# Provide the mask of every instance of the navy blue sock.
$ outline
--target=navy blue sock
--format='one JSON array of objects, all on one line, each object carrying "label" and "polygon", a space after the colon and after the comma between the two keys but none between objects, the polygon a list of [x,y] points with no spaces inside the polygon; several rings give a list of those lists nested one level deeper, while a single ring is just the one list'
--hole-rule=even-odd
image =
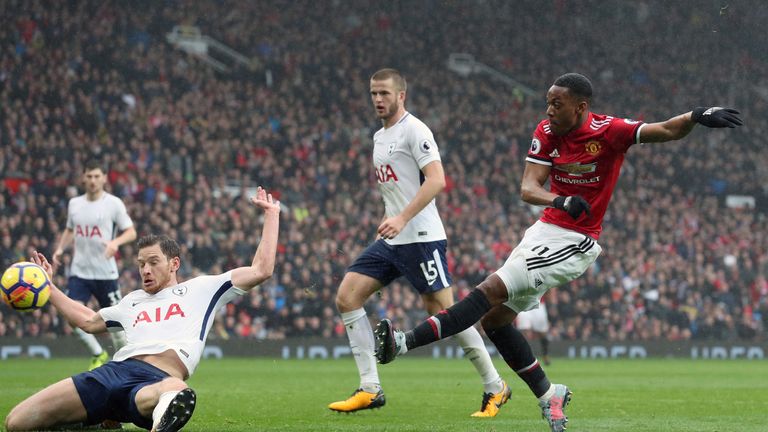
[{"label": "navy blue sock", "polygon": [[410,331],[406,332],[406,345],[408,349],[419,347],[456,334],[468,328],[481,319],[484,314],[490,310],[491,306],[485,295],[481,290],[475,289],[463,299],[452,306],[427,319]]},{"label": "navy blue sock", "polygon": [[517,373],[520,378],[526,383],[537,398],[545,394],[551,384],[536,358],[534,357],[531,347],[523,335],[511,324],[507,324],[502,327],[490,330],[486,329],[486,333],[510,368]]}]

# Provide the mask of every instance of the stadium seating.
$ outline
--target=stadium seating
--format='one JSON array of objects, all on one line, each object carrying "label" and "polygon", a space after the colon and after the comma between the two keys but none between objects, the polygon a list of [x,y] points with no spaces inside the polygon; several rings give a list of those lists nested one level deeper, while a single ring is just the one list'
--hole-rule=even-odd
[{"label": "stadium seating", "polygon": [[[51,254],[84,161],[94,155],[109,163],[110,190],[124,200],[140,234],[164,232],[178,239],[183,247],[182,279],[250,262],[260,220],[240,196],[259,184],[275,192],[285,207],[276,277],[222,312],[210,337],[274,339],[296,336],[345,337],[332,299],[346,266],[372,239],[383,209],[372,176],[370,136],[378,127],[367,97],[369,75],[384,65],[402,69],[409,81],[408,107],[434,130],[450,185],[437,201],[448,232],[451,270],[460,296],[498,267],[537,214],[519,200],[519,184],[531,133],[544,112],[544,93],[554,78],[570,70],[590,75],[596,87],[594,111],[649,121],[662,120],[701,104],[732,104],[744,113],[746,126],[736,131],[691,134],[684,142],[631,148],[600,239],[604,254],[586,276],[553,292],[549,306],[553,338],[570,340],[741,339],[766,341],[768,333],[768,208],[765,134],[768,64],[763,54],[768,35],[744,35],[738,20],[766,21],[762,15],[707,12],[687,1],[648,0],[639,5],[598,1],[434,2],[339,2],[285,1],[263,2],[185,2],[177,9],[167,2],[86,1],[78,2],[6,2],[0,8],[0,265],[6,266],[29,255],[33,248]],[[164,34],[179,24],[192,24],[253,60],[222,74],[165,42]],[[385,315],[407,328],[424,317],[419,300],[406,283],[396,282],[367,304],[373,319]],[[0,305],[0,336],[59,335],[72,331],[50,308],[23,315]],[[444,66],[453,52],[467,52],[542,93],[540,98],[525,96],[486,76],[458,76]],[[126,292],[140,287],[133,265],[134,244],[120,249],[121,286]],[[754,197],[755,207],[729,207],[728,196]],[[573,27],[551,26],[555,16],[571,16]],[[56,283],[65,287],[66,271],[58,272]]]}]

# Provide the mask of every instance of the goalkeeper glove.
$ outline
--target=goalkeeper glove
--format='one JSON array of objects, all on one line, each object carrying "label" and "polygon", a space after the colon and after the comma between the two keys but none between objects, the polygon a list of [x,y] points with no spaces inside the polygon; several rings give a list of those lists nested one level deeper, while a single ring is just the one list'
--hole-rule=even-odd
[{"label": "goalkeeper glove", "polygon": [[574,219],[578,219],[582,213],[586,213],[589,216],[591,216],[590,205],[583,197],[577,195],[575,196],[558,196],[553,201],[553,207],[566,212]]},{"label": "goalkeeper glove", "polygon": [[739,111],[730,108],[714,107],[697,107],[693,109],[691,117],[694,122],[698,123],[711,128],[722,128],[726,127],[730,128],[734,128],[743,124],[742,120],[738,117]]}]

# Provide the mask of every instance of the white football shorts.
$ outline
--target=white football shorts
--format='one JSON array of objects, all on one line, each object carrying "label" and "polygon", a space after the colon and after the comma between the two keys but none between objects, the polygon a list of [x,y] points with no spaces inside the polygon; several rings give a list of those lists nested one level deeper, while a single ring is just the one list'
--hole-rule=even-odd
[{"label": "white football shorts", "polygon": [[574,280],[586,271],[596,260],[602,249],[595,240],[586,235],[551,224],[538,221],[527,229],[522,240],[512,252],[504,264],[496,273],[506,285],[508,293],[508,301],[503,303],[517,313],[536,308],[543,294],[548,290]]}]

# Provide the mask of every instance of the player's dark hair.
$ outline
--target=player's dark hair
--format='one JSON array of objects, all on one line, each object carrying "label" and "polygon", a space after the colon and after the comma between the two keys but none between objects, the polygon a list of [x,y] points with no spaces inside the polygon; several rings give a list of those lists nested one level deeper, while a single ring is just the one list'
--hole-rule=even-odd
[{"label": "player's dark hair", "polygon": [[593,90],[591,82],[586,76],[576,73],[566,73],[555,80],[554,85],[556,86],[568,88],[571,93],[578,98],[590,101],[593,93]]},{"label": "player's dark hair", "polygon": [[165,235],[160,235],[151,234],[141,237],[137,242],[137,246],[139,250],[148,247],[159,244],[161,250],[168,259],[179,257],[181,253],[179,244],[173,239]]},{"label": "player's dark hair", "polygon": [[87,160],[83,167],[83,173],[87,172],[92,170],[99,169],[106,174],[106,170],[103,165],[99,160],[95,159],[90,159],[88,160]]},{"label": "player's dark hair", "polygon": [[407,85],[406,81],[404,77],[398,70],[391,68],[384,68],[374,73],[371,77],[371,81],[379,81],[386,80],[392,78],[395,85],[397,91],[407,91]]}]

